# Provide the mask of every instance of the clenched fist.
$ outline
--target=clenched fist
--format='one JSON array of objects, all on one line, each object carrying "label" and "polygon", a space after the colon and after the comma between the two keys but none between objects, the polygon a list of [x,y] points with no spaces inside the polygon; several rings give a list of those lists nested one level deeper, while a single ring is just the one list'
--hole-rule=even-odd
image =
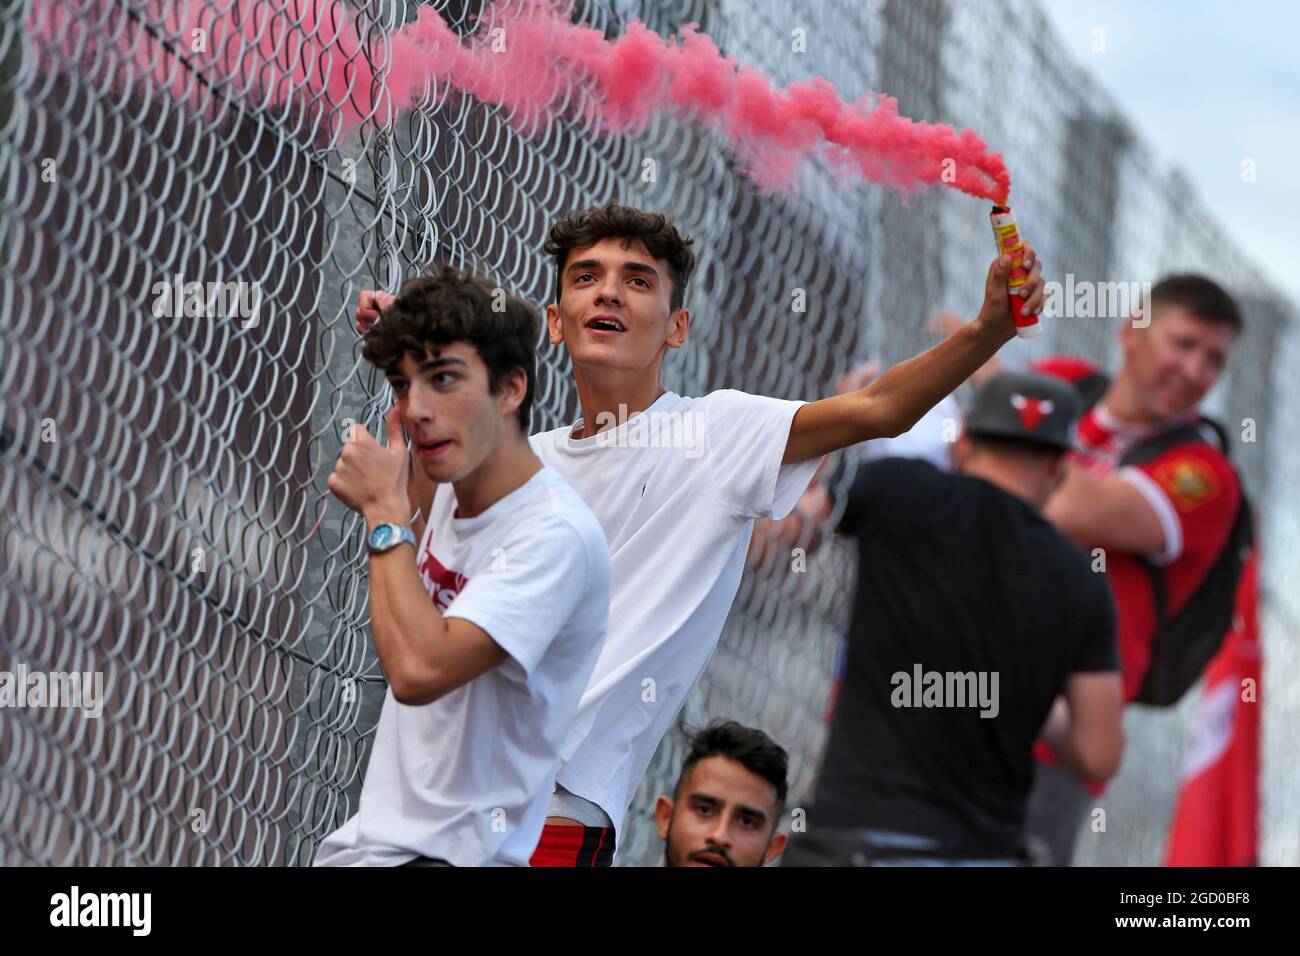
[{"label": "clenched fist", "polygon": [[[1008,340],[1015,336],[1015,326],[1011,311],[1011,297],[1008,287],[1012,269],[1012,256],[1002,255],[991,264],[987,275],[984,301],[974,324],[982,330],[993,331]],[[1021,300],[1028,302],[1028,314],[1038,314],[1042,312],[1046,291],[1046,283],[1042,276],[1042,262],[1038,261],[1033,246],[1025,242],[1022,263],[1029,276],[1019,291],[1017,309],[1021,307]]]},{"label": "clenched fist", "polygon": [[399,410],[395,406],[386,417],[388,444],[383,446],[360,424],[354,426],[352,440],[344,445],[334,469],[327,481],[328,490],[349,508],[377,521],[395,520],[404,524],[408,518],[408,498],[409,466]]},{"label": "clenched fist", "polygon": [[365,335],[373,326],[379,317],[381,311],[392,305],[397,297],[393,294],[375,290],[363,290],[360,294],[357,308],[355,313],[356,329],[361,335]]}]

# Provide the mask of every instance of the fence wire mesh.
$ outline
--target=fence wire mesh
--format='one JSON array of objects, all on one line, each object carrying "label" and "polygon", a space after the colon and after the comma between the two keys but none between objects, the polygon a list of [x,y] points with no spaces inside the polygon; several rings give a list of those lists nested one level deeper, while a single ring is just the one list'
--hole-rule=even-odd
[{"label": "fence wire mesh", "polygon": [[[554,282],[540,243],[558,213],[610,198],[671,212],[696,240],[701,263],[686,300],[694,316],[689,347],[669,355],[664,385],[686,395],[727,386],[790,399],[825,396],[845,369],[867,357],[893,364],[929,344],[925,319],[938,308],[974,314],[992,247],[984,203],[950,192],[907,199],[810,168],[791,195],[759,195],[715,135],[663,115],[638,134],[598,134],[580,108],[521,131],[496,107],[431,86],[413,109],[396,115],[372,89],[321,84],[313,49],[380,83],[394,67],[389,36],[416,15],[418,3],[391,0],[349,4],[365,42],[349,41],[318,0],[0,0],[0,429],[0,670],[103,673],[103,715],[56,707],[0,709],[0,864],[307,864],[321,839],[354,811],[385,685],[369,639],[361,521],[328,497],[324,483],[350,424],[378,425],[389,400],[384,380],[361,361],[351,313],[361,288],[391,289],[430,260],[473,265],[531,302],[547,302]],[[784,83],[825,75],[848,100],[875,89],[897,95],[904,115],[976,129],[1008,158],[1020,223],[1057,280],[1144,281],[1175,269],[1205,269],[1244,300],[1249,329],[1209,407],[1231,423],[1253,420],[1259,437],[1234,449],[1264,523],[1265,641],[1264,863],[1300,862],[1300,822],[1288,805],[1300,768],[1287,742],[1300,716],[1294,642],[1300,513],[1284,491],[1300,480],[1300,452],[1282,437],[1300,385],[1281,371],[1300,358],[1293,311],[1079,65],[1069,62],[1034,0],[901,0],[581,2],[573,18],[615,36],[635,16],[665,36],[694,21],[728,54]],[[801,574],[780,554],[748,571],[713,661],[682,712],[691,723],[725,715],[765,728],[791,751],[795,805],[810,792],[824,736],[823,707],[855,569],[843,544],[815,553]],[[1080,863],[1158,863],[1189,726],[1191,698],[1170,713],[1130,712],[1126,767],[1106,798],[1111,833],[1082,843]],[[649,807],[673,783],[684,747],[675,733],[662,742],[629,815],[620,862],[655,863],[660,849]],[[1040,338],[1005,350],[1012,366],[1057,350],[1113,362],[1114,322],[1057,318]],[[535,429],[556,427],[577,417],[577,397],[564,351],[542,344]],[[510,19],[516,8],[451,0],[432,4],[458,35],[481,34]],[[187,282],[202,282],[209,309],[180,307]],[[1018,23],[1013,44],[998,26]]]}]

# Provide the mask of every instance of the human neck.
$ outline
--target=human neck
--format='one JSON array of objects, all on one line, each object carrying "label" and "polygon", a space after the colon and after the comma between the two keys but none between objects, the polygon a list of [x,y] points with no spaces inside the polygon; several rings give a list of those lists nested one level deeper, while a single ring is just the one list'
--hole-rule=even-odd
[{"label": "human neck", "polygon": [[475,518],[501,499],[520,488],[544,466],[533,452],[526,438],[516,432],[505,435],[495,451],[485,459],[477,469],[453,485],[457,503],[455,518]]},{"label": "human neck", "polygon": [[1039,481],[1026,470],[989,454],[983,454],[969,460],[962,468],[963,473],[986,480],[1006,492],[1024,501],[1037,511],[1041,511],[1046,501],[1047,495],[1042,492]]},{"label": "human neck", "polygon": [[1128,377],[1121,373],[1113,381],[1099,402],[1100,407],[1121,425],[1144,426],[1160,424],[1162,420],[1145,409],[1140,399],[1141,391]]},{"label": "human neck", "polygon": [[615,427],[633,415],[646,410],[667,391],[658,382],[658,366],[643,372],[612,371],[602,374],[575,368],[575,373],[582,415],[582,427],[572,433],[571,438],[579,439],[593,435],[610,427]]}]

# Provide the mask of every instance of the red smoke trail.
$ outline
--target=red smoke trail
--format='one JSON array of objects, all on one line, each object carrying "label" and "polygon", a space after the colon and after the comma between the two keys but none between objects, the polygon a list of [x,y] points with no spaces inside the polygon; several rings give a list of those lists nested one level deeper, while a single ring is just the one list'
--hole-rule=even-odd
[{"label": "red smoke trail", "polygon": [[[1011,184],[1004,163],[974,131],[915,121],[899,114],[896,100],[882,93],[846,104],[831,83],[820,78],[779,88],[759,71],[723,56],[711,39],[690,25],[676,38],[664,39],[635,20],[612,42],[595,29],[571,23],[569,3],[544,0],[496,3],[484,13],[474,37],[464,44],[432,8],[422,8],[416,20],[387,37],[361,38],[354,15],[335,0],[288,0],[283,9],[255,0],[224,0],[220,11],[187,2],[150,4],[150,17],[163,23],[162,32],[203,75],[248,103],[271,106],[291,101],[346,132],[369,120],[384,129],[403,111],[448,88],[504,108],[514,124],[528,131],[556,116],[578,112],[600,132],[635,132],[663,113],[703,126],[725,139],[754,181],[766,189],[790,189],[804,165],[819,158],[836,170],[908,193],[942,184],[994,202],[1005,202]],[[129,42],[130,31],[118,31],[111,42],[133,67],[194,104],[207,103],[170,54],[160,55],[156,44]],[[50,43],[68,42],[66,9],[63,27],[52,17],[36,33]],[[207,30],[206,50],[192,51],[192,30]],[[55,0],[38,0],[36,8],[60,9]]]},{"label": "red smoke trail", "polygon": [[[569,22],[566,7],[537,0],[526,0],[520,12],[510,16],[502,3],[490,8],[482,20],[490,29],[462,46],[434,10],[427,9],[392,37],[395,62],[414,52],[413,69],[392,86],[397,109],[409,104],[410,80],[434,75],[485,101],[501,105],[526,122],[558,113],[568,78],[576,76],[593,90],[585,117],[603,132],[639,130],[661,113],[673,114],[716,130],[749,165],[748,173],[764,188],[788,188],[804,163],[819,155],[836,168],[905,192],[940,183],[995,202],[1005,201],[1011,184],[1004,163],[975,132],[916,121],[899,115],[895,98],[884,95],[845,104],[832,84],[820,78],[779,88],[758,71],[722,55],[712,40],[689,25],[678,39],[664,39],[635,20],[617,40],[607,41],[599,31]],[[502,29],[493,49],[492,28]]]}]

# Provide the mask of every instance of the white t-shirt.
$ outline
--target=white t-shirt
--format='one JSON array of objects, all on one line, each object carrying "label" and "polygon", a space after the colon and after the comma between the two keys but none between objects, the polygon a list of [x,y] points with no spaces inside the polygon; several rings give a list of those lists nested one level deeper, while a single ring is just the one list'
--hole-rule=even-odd
[{"label": "white t-shirt", "polygon": [[541,835],[561,748],[605,637],[612,572],[604,537],[592,513],[556,469],[544,467],[526,483],[473,518],[456,518],[453,486],[438,486],[419,553],[419,571],[426,589],[445,617],[467,619],[487,632],[510,656],[500,665],[428,705],[406,706],[386,693],[357,812],[321,843],[314,865],[398,865],[419,855],[442,858],[457,866],[527,865]]},{"label": "white t-shirt", "polygon": [[817,469],[819,460],[781,465],[794,413],[803,403],[721,389],[697,399],[666,392],[647,410],[622,424],[576,441],[569,437],[573,426],[534,435],[530,440],[539,457],[566,477],[591,508],[603,528],[613,563],[613,589],[607,638],[563,751],[558,783],[606,811],[621,839],[625,814],[658,745],[712,655],[739,585],[755,517],[783,517],[792,510]]}]

